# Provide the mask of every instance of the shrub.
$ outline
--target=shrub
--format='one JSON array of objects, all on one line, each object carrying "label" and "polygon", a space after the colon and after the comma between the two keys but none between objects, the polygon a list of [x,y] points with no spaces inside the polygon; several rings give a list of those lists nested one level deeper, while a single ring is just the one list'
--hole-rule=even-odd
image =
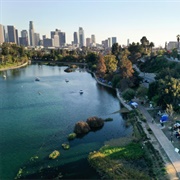
[{"label": "shrub", "polygon": [[123,92],[122,95],[122,96],[124,99],[129,101],[134,98],[135,94],[135,91],[132,89],[129,88]]},{"label": "shrub", "polygon": [[68,135],[68,140],[72,140],[76,138],[76,133],[72,133]]},{"label": "shrub", "polygon": [[113,118],[107,118],[103,121],[107,121],[105,122],[109,121],[113,121]]},{"label": "shrub", "polygon": [[89,126],[91,129],[95,128],[99,128],[103,126],[104,124],[104,120],[95,116],[93,117],[89,117],[86,121]]},{"label": "shrub", "polygon": [[80,121],[76,123],[74,128],[74,132],[77,134],[84,134],[89,132],[90,131],[90,127],[89,126],[86,122]]}]

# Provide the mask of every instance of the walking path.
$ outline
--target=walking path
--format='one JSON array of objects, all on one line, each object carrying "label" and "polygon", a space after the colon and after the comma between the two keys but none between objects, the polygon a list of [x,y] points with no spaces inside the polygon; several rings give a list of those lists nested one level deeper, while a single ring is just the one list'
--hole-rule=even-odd
[{"label": "walking path", "polygon": [[156,123],[152,123],[152,118],[148,112],[143,106],[139,104],[139,109],[144,116],[146,117],[147,121],[147,123],[153,132],[158,141],[166,153],[168,157],[175,169],[179,178],[180,178],[180,157],[179,153],[175,152],[175,150],[172,144],[162,131],[160,128],[161,127],[158,127]]},{"label": "walking path", "polygon": [[[170,178],[171,180],[180,179],[180,157],[179,153],[175,152],[174,146],[172,144],[163,132],[162,133],[161,127],[157,127],[159,126],[155,123],[156,122],[152,123],[152,118],[151,116],[145,107],[139,103],[138,107],[141,112],[145,117],[147,121],[147,123],[153,132],[154,135],[158,141],[164,151],[172,164],[167,163],[166,167],[169,175],[171,176]],[[124,102],[122,98],[120,98],[119,90],[117,88],[116,90],[118,99],[122,102]],[[107,85],[99,81],[95,75],[94,73],[94,76],[97,82],[102,85],[105,86],[109,87],[109,85]],[[176,172],[178,174],[175,174],[175,170]],[[137,99],[136,101],[138,102]]]},{"label": "walking path", "polygon": [[28,62],[25,63],[18,66],[9,67],[0,69],[0,71],[3,71],[7,70],[20,68],[25,66],[28,65]]}]

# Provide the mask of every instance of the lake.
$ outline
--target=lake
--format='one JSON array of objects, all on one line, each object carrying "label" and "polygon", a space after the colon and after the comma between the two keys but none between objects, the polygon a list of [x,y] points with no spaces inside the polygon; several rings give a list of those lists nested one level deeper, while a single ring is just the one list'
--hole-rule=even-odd
[{"label": "lake", "polygon": [[[99,177],[96,171],[89,166],[87,159],[89,152],[97,150],[103,145],[105,141],[115,138],[123,137],[128,135],[132,132],[132,128],[126,128],[125,123],[120,113],[113,113],[120,109],[120,104],[113,90],[98,85],[91,73],[87,73],[85,69],[79,68],[75,71],[71,73],[64,72],[66,66],[49,66],[36,64],[21,68],[0,72],[0,162],[0,179],[11,179],[15,178],[20,168],[23,170],[23,176],[27,179],[38,179],[42,178],[46,179],[59,176],[63,176],[64,179],[95,179]],[[61,143],[68,142],[67,137],[69,133],[73,132],[75,123],[81,120],[85,121],[88,117],[97,116],[103,118],[113,118],[112,122],[106,122],[102,129],[91,132],[81,138],[77,138],[69,142],[71,146],[69,150],[63,150]],[[55,150],[60,151],[60,156],[53,161],[48,158],[49,154]],[[37,76],[41,81],[34,81]],[[5,72],[7,79],[3,78]],[[36,160],[31,157],[38,157]],[[83,94],[78,93],[83,90]],[[69,82],[64,81],[68,78]]]}]

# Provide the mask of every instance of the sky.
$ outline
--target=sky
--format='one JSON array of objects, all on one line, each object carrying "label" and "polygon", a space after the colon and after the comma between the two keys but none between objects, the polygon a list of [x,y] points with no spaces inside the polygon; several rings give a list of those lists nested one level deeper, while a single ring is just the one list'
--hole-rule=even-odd
[{"label": "sky", "polygon": [[60,29],[61,31],[66,33],[66,42],[70,44],[73,39],[73,33],[78,31],[79,27],[84,28],[85,38],[91,37],[92,34],[95,34],[97,43],[101,43],[101,41],[111,37],[117,37],[117,42],[121,45],[127,45],[127,39],[129,39],[130,43],[135,42],[135,43],[140,42],[141,37],[146,36],[149,41],[154,43],[155,47],[164,46],[166,42],[173,41],[177,41],[176,37],[180,32],[180,0],[0,0],[0,24],[5,26],[10,25],[14,25],[19,32],[20,37],[20,31],[24,29],[29,30],[29,21],[33,21],[35,32],[40,34],[41,39],[43,34],[50,38],[50,31],[54,31],[56,29]]}]

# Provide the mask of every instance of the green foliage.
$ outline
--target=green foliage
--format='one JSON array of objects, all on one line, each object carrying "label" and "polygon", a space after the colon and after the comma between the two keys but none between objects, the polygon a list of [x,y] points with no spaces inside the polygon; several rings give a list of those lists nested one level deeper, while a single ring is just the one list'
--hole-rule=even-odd
[{"label": "green foliage", "polygon": [[139,97],[143,97],[144,99],[146,95],[147,97],[148,89],[146,87],[140,86],[137,90],[137,96]]},{"label": "green foliage", "polygon": [[118,88],[120,85],[120,81],[121,77],[120,74],[116,74],[116,76],[115,74],[112,80],[112,85],[114,88]]},{"label": "green foliage", "polygon": [[134,72],[131,61],[128,59],[128,57],[130,53],[126,48],[125,51],[124,49],[121,53],[120,60],[120,67],[119,67],[120,69],[120,73],[122,77],[123,78],[127,78],[132,77]]},{"label": "green foliage", "polygon": [[111,53],[117,57],[115,58],[119,58],[117,56],[119,55],[121,47],[117,44],[119,43],[114,43],[112,46]]},{"label": "green foliage", "polygon": [[115,56],[113,55],[106,55],[104,58],[107,72],[110,73],[111,73],[117,70],[117,65],[118,61],[117,61]]},{"label": "green foliage", "polygon": [[109,121],[113,121],[113,118],[106,118],[104,121],[108,122]]},{"label": "green foliage", "polygon": [[148,97],[151,101],[153,97],[156,96],[157,96],[158,92],[159,85],[158,82],[151,82],[153,83],[149,84],[148,95]]},{"label": "green foliage", "polygon": [[77,135],[75,134],[77,133],[70,133],[68,136],[68,140],[72,140],[75,139]]},{"label": "green foliage", "polygon": [[138,159],[142,157],[143,157],[144,153],[142,148],[140,144],[138,143],[131,143],[123,147],[113,147],[105,146],[100,149],[100,152],[104,154],[105,158],[107,156],[114,159],[124,158],[128,160],[133,160]]},{"label": "green foliage", "polygon": [[89,53],[85,58],[87,63],[94,64],[96,64],[98,59],[98,58],[97,54],[93,53]]},{"label": "green foliage", "polygon": [[150,57],[152,58],[148,60],[143,63],[139,63],[140,68],[142,72],[157,73],[161,72],[161,71],[166,69],[169,68],[169,70],[173,70],[177,72],[176,68],[177,69],[180,69],[180,63],[174,62],[169,61],[167,60],[162,56],[159,56],[155,57]]},{"label": "green foliage", "polygon": [[129,89],[127,89],[122,93],[122,97],[126,100],[131,101],[129,100],[133,99],[136,93],[133,89],[127,88]]}]

